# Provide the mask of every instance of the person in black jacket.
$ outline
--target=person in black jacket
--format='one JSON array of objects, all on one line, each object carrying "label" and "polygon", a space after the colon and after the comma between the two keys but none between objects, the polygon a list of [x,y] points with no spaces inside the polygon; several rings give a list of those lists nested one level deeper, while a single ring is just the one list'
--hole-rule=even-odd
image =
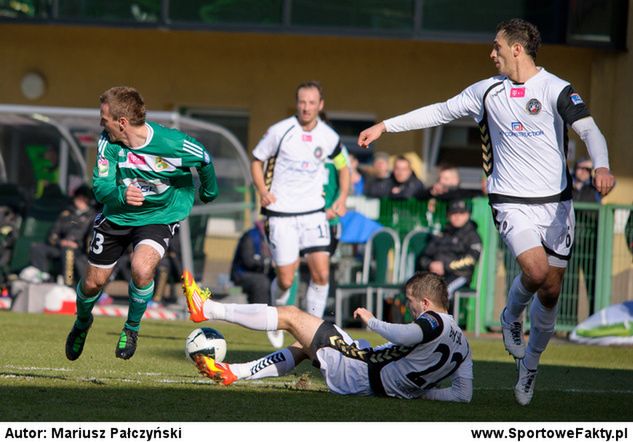
[{"label": "person in black jacket", "polygon": [[[76,276],[83,274],[87,263],[87,250],[90,231],[95,214],[92,204],[93,197],[91,189],[85,184],[76,189],[73,195],[72,202],[68,207],[60,213],[49,234],[47,243],[32,243],[30,251],[31,268],[37,269],[43,280],[50,276],[47,273],[50,263],[56,260],[60,260],[62,273],[64,277],[64,283],[69,286],[74,286]],[[24,275],[37,274],[35,273],[22,270]]]},{"label": "person in black jacket", "polygon": [[230,276],[233,283],[241,287],[244,292],[247,296],[249,303],[258,304],[269,304],[271,300],[270,295],[271,283],[275,275],[272,263],[272,255],[266,238],[264,225],[264,221],[256,221],[254,227],[245,232],[239,240],[232,262]]},{"label": "person in black jacket", "polygon": [[449,202],[447,210],[448,218],[448,223],[439,234],[431,239],[419,261],[420,270],[427,270],[444,277],[448,286],[449,298],[452,302],[452,295],[458,289],[470,283],[476,265],[482,250],[482,241],[476,230],[476,224],[470,218],[468,207],[464,200],[454,200]]},{"label": "person in black jacket", "polygon": [[424,184],[417,177],[413,171],[410,161],[404,156],[401,155],[396,157],[391,175],[389,178],[368,183],[366,190],[366,196],[376,198],[387,197],[393,199],[400,199],[419,198],[424,193]]}]

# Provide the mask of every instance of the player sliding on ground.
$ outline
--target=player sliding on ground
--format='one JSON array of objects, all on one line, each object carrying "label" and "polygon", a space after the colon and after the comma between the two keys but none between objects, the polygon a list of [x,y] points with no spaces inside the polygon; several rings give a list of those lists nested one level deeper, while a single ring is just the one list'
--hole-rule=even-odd
[{"label": "player sliding on ground", "polygon": [[[357,308],[354,315],[373,331],[391,342],[371,348],[368,342],[355,341],[346,332],[332,324],[292,306],[271,307],[264,304],[225,304],[212,301],[210,292],[199,288],[188,270],[183,275],[183,288],[192,321],[223,320],[255,330],[287,330],[297,341],[288,347],[251,362],[235,364],[220,363],[207,356],[197,354],[195,361],[202,374],[227,386],[238,380],[252,380],[286,375],[302,361],[309,358],[320,370],[330,391],[337,394],[386,396],[410,399],[420,398],[446,401],[469,402],[472,396],[472,361],[468,342],[452,316],[447,313],[448,297],[445,283],[439,276],[429,273],[417,273],[405,283],[406,299],[415,321],[408,324],[392,324],[377,319],[365,308]],[[450,378],[450,387],[438,388],[438,383]]]}]

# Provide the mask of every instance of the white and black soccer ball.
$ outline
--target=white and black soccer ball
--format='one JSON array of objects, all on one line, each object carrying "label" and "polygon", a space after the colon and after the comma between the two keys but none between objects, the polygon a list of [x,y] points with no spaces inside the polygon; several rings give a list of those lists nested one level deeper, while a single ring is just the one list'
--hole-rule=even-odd
[{"label": "white and black soccer ball", "polygon": [[207,327],[201,327],[193,330],[186,339],[185,346],[185,353],[188,359],[193,362],[193,358],[195,355],[202,354],[211,357],[217,362],[222,362],[226,355],[227,345],[224,337],[218,330]]}]

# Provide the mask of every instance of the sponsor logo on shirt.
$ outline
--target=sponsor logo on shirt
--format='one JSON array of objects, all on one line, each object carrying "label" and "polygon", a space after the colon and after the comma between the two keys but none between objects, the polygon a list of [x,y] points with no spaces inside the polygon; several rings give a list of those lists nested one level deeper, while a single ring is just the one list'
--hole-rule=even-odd
[{"label": "sponsor logo on shirt", "polygon": [[510,95],[511,98],[521,98],[525,96],[525,88],[511,88]]},{"label": "sponsor logo on shirt", "polygon": [[536,99],[530,99],[526,105],[526,109],[531,115],[535,115],[539,113],[542,107],[542,104]]},{"label": "sponsor logo on shirt", "polygon": [[312,142],[312,134],[304,134],[306,133],[302,134],[302,141],[307,142]]},{"label": "sponsor logo on shirt", "polygon": [[525,130],[523,124],[520,122],[512,122],[511,125],[512,130],[515,131],[521,131]]},{"label": "sponsor logo on shirt", "polygon": [[107,177],[109,173],[109,161],[105,158],[99,158],[98,161],[98,176],[103,177]]},{"label": "sponsor logo on shirt", "polygon": [[435,329],[439,327],[439,323],[436,318],[426,313],[425,313],[421,315],[420,319],[423,319],[427,321],[432,329]]},{"label": "sponsor logo on shirt", "polygon": [[132,152],[129,152],[127,156],[127,160],[130,164],[137,165],[143,165],[147,164],[144,158],[143,157]]},{"label": "sponsor logo on shirt", "polygon": [[544,135],[544,131],[540,130],[534,131],[528,131],[522,122],[516,121],[511,123],[511,130],[507,131],[499,131],[499,135],[507,137],[519,137],[523,138],[536,137]]},{"label": "sponsor logo on shirt", "polygon": [[584,103],[582,99],[578,93],[574,93],[570,95],[570,99],[571,101],[574,105],[578,105]]}]

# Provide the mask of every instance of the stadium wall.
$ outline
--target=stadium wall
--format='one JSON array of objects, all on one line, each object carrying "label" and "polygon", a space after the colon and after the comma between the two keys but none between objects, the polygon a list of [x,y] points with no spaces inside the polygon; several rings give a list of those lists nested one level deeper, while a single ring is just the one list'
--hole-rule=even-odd
[{"label": "stadium wall", "polygon": [[[306,79],[319,79],[326,87],[326,110],[374,116],[378,120],[430,103],[443,100],[461,91],[466,85],[496,73],[489,59],[491,45],[351,37],[212,32],[69,26],[2,24],[0,33],[0,103],[77,107],[97,107],[97,96],[110,86],[125,84],[138,87],[151,110],[171,110],[188,107],[246,111],[249,115],[249,151],[269,125],[293,112],[295,84]],[[633,192],[633,153],[629,134],[633,111],[628,82],[633,76],[633,58],[631,54],[558,46],[545,46],[539,55],[538,63],[572,83],[589,104],[610,145],[612,167],[619,182],[609,202],[630,203]],[[384,136],[378,147],[391,153],[421,150],[422,132]],[[21,94],[20,81],[28,71],[38,71],[45,77],[47,86],[45,94],[35,101],[29,101]],[[629,29],[629,48],[633,44]]]}]

